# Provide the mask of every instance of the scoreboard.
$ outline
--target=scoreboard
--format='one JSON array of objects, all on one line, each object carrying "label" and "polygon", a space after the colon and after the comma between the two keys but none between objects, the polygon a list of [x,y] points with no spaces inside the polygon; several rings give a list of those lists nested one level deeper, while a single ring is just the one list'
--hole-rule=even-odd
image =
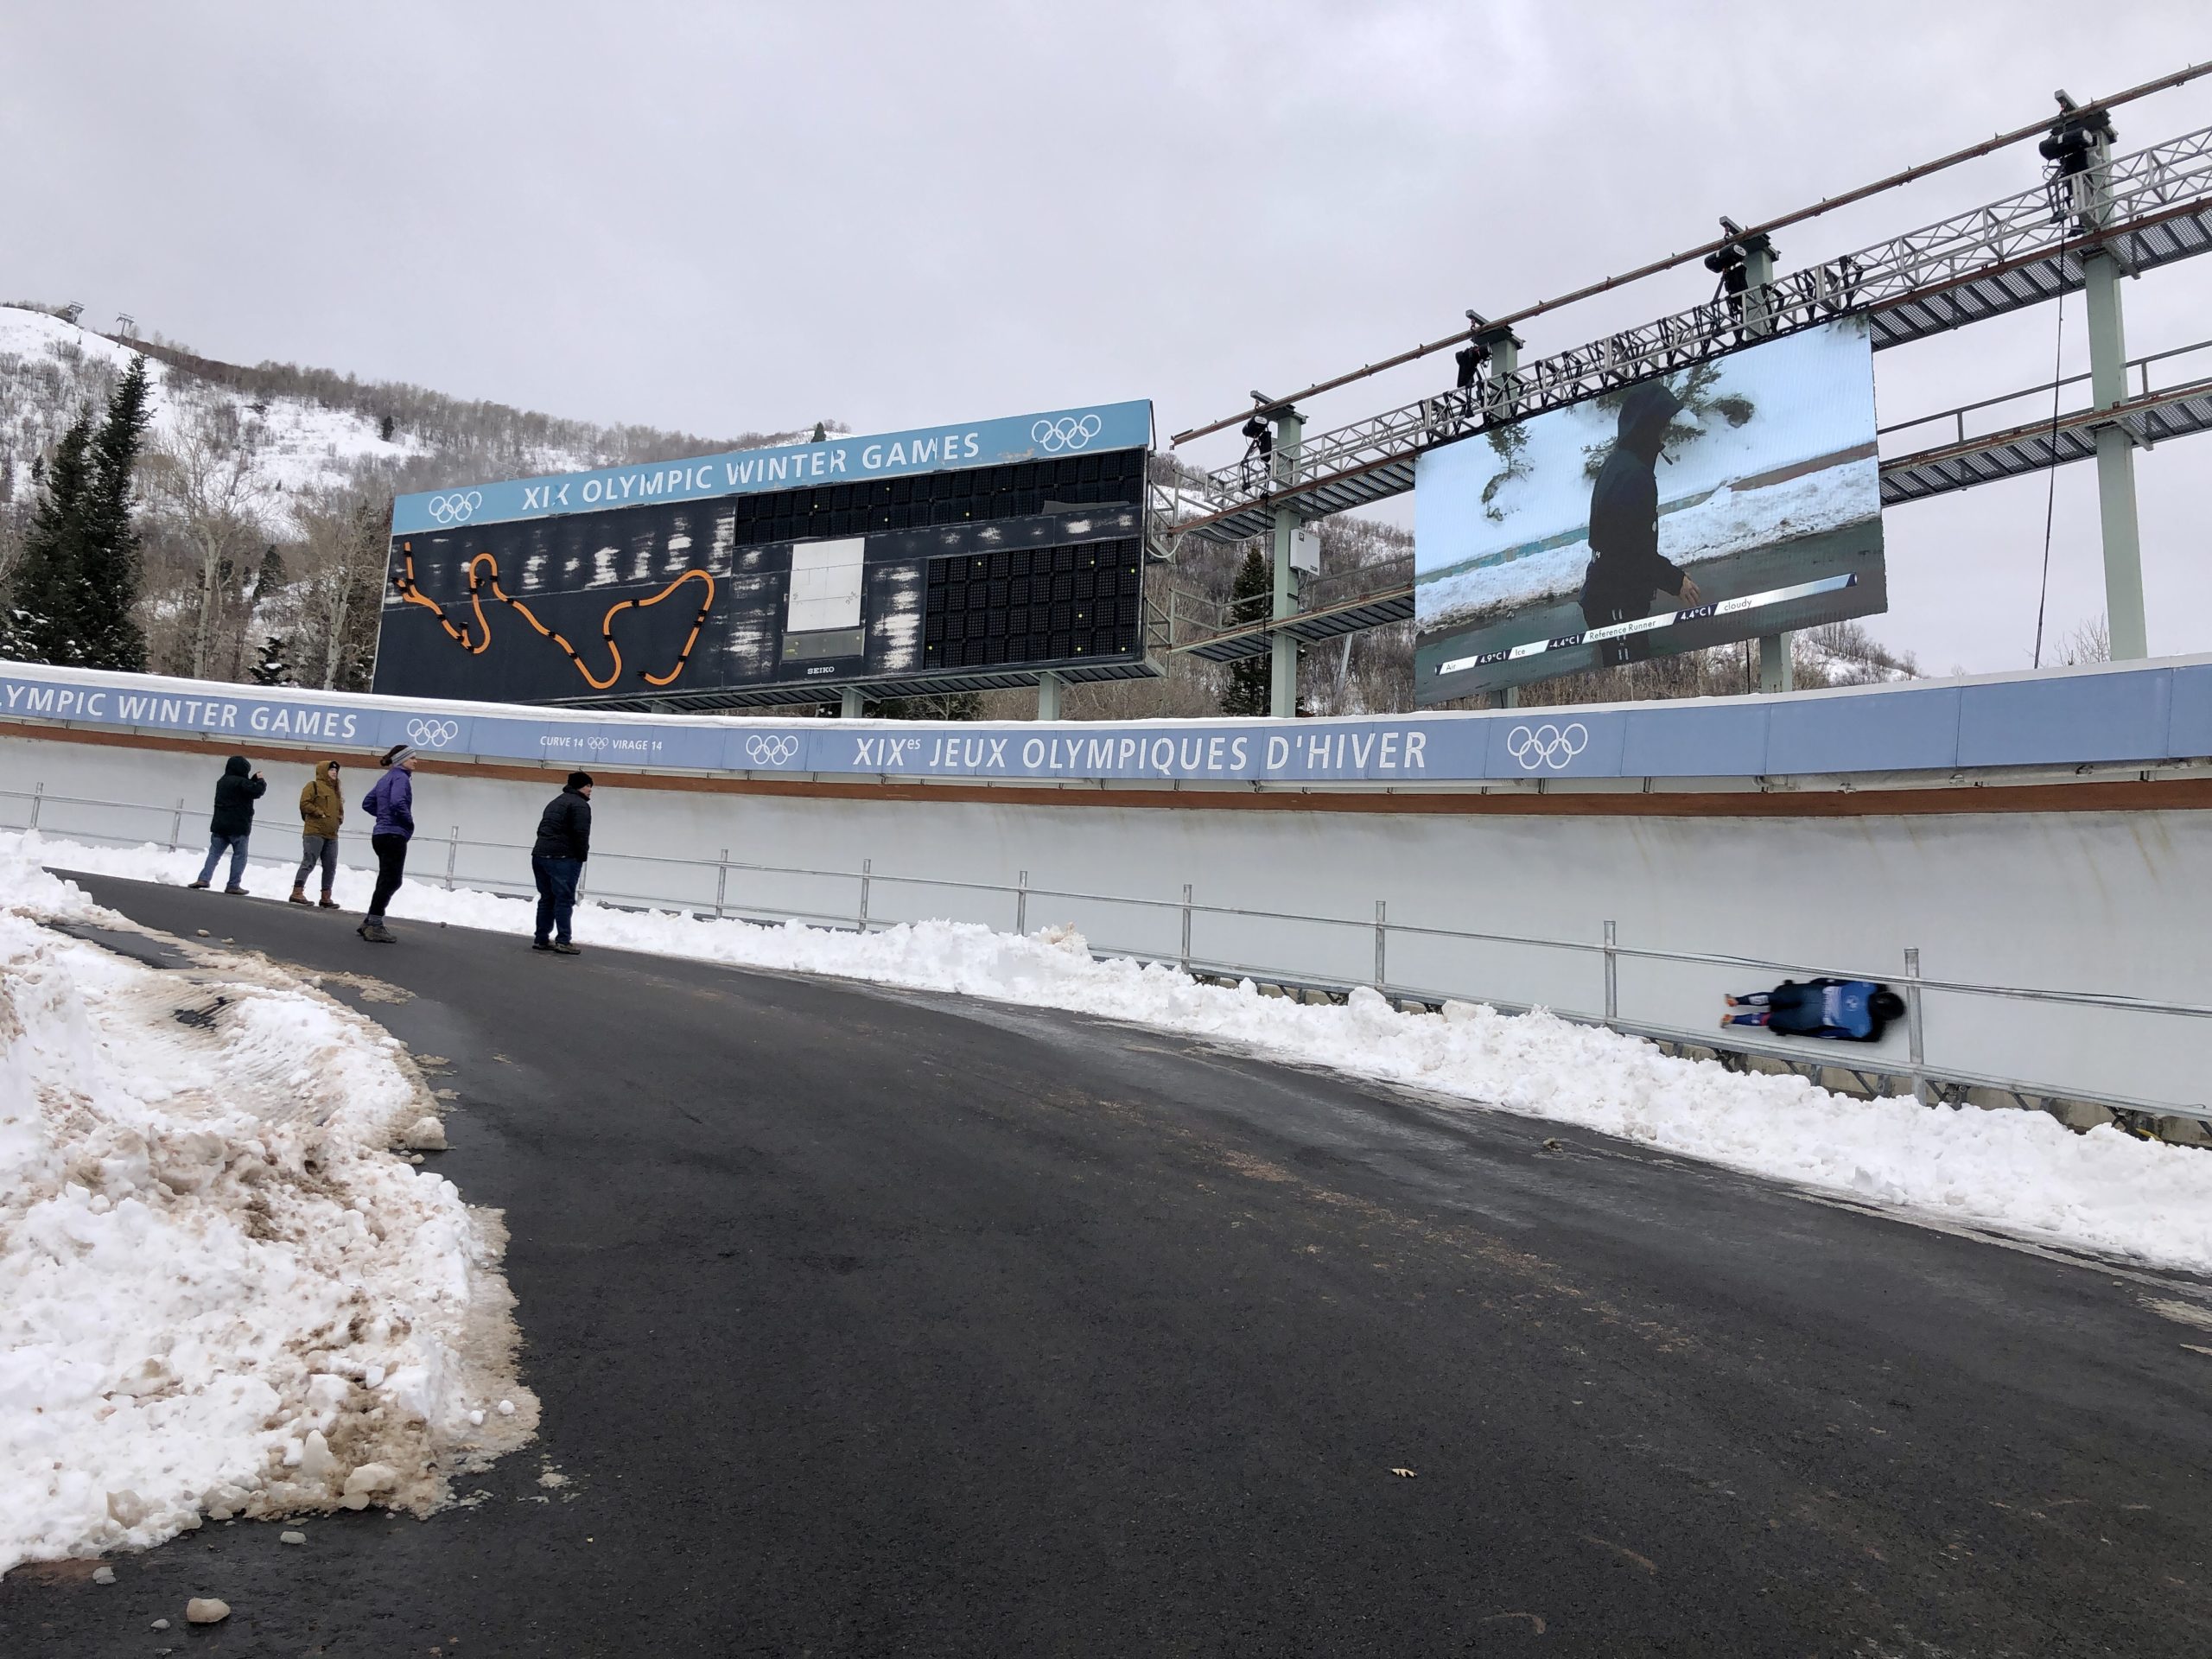
[{"label": "scoreboard", "polygon": [[397,499],[373,685],[379,694],[535,703],[707,708],[822,700],[853,683],[886,695],[1024,683],[1048,670],[1077,680],[1146,674],[1143,583],[1150,404],[1137,403],[1061,410],[983,423],[422,493]]}]

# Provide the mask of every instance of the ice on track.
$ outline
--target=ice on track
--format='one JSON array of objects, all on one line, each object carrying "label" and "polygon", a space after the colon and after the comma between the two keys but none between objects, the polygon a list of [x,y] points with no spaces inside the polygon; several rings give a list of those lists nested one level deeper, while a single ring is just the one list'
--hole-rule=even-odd
[{"label": "ice on track", "polygon": [[[442,1500],[445,1479],[527,1438],[537,1407],[512,1375],[514,1335],[497,1217],[467,1208],[452,1184],[389,1148],[437,1105],[400,1045],[371,1021],[255,957],[199,950],[190,967],[158,970],[41,925],[57,917],[131,929],[26,859],[14,837],[0,837],[0,1572],[20,1562],[152,1545],[212,1519],[377,1505],[424,1513]],[[501,1398],[522,1402],[517,1417],[470,1421]]]},{"label": "ice on track", "polygon": [[[1355,991],[1347,1005],[1322,1007],[1261,996],[1255,988],[1201,985],[1168,963],[1094,959],[1079,934],[1053,927],[1024,938],[944,920],[899,925],[868,933],[616,910],[585,902],[575,912],[577,942],[741,966],[826,975],[1081,1012],[1240,1046],[1265,1057],[1419,1088],[1468,1103],[1580,1126],[1673,1154],[1973,1227],[2134,1259],[2150,1265],[2212,1273],[2212,1153],[2141,1140],[2106,1126],[2081,1135],[2039,1111],[1928,1109],[1908,1098],[1864,1100],[1833,1094],[1796,1077],[1733,1073],[1714,1062],[1671,1058],[1644,1040],[1535,1013],[1516,1016],[1476,1004],[1451,1004],[1440,1014],[1402,1014],[1370,990]],[[403,949],[437,950],[435,922],[526,935],[533,926],[534,901],[410,881],[391,906]],[[198,852],[90,847],[46,839],[28,849],[55,866],[181,885],[198,872]],[[338,896],[358,909],[372,888],[369,872],[341,871]],[[544,963],[549,971],[589,973],[589,957]],[[250,878],[274,894],[285,878],[264,868]],[[210,897],[211,917],[234,900]],[[0,850],[28,837],[0,834]]]}]

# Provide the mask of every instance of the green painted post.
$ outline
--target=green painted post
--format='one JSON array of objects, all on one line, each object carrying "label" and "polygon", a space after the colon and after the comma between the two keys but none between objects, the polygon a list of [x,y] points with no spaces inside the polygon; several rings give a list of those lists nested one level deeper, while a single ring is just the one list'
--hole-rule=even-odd
[{"label": "green painted post", "polygon": [[[1298,580],[1292,568],[1293,538],[1301,523],[1296,510],[1286,503],[1274,508],[1273,531],[1273,590],[1271,619],[1279,624],[1294,616],[1298,610]],[[1300,646],[1295,639],[1279,628],[1271,636],[1270,715],[1285,720],[1295,716]],[[1275,434],[1273,454],[1274,478],[1281,484],[1294,480],[1302,430],[1302,417],[1287,408],[1274,416]]]},{"label": "green painted post", "polygon": [[[2140,660],[2148,655],[2132,437],[2120,425],[2114,423],[2096,427],[2094,435],[2110,655],[2113,661]],[[2098,247],[2083,256],[2082,267],[2089,338],[2093,407],[2111,408],[2126,398],[2126,352],[2120,262],[2107,247]],[[2089,169],[2075,180],[2078,227],[2091,233],[2102,228],[2109,211],[2110,141],[2100,133],[2094,142]]]}]

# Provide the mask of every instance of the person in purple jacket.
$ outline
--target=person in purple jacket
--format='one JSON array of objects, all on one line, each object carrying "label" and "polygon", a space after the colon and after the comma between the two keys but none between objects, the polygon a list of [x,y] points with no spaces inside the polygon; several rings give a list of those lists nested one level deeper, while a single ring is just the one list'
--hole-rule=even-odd
[{"label": "person in purple jacket", "polygon": [[397,942],[385,925],[385,908],[402,881],[408,842],[414,832],[410,775],[415,766],[416,752],[412,747],[397,744],[382,757],[383,773],[363,799],[363,810],[374,817],[372,842],[378,861],[378,874],[368,913],[357,930],[365,940],[374,943]]}]

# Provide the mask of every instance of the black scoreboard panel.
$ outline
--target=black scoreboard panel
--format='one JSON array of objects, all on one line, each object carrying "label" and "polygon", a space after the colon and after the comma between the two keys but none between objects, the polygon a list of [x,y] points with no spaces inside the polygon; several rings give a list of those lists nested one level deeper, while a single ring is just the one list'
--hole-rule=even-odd
[{"label": "black scoreboard panel", "polygon": [[1128,538],[996,551],[931,561],[925,613],[924,664],[933,671],[1109,658],[1133,652],[1141,637],[1141,539]]},{"label": "black scoreboard panel", "polygon": [[454,528],[394,537],[373,687],[385,694],[539,703],[698,706],[804,698],[803,688],[955,680],[1118,664],[1141,672],[1145,450],[1128,450]]},{"label": "black scoreboard panel", "polygon": [[1061,457],[1024,463],[816,486],[783,493],[731,497],[740,543],[836,537],[1032,516],[1048,512],[1052,505],[1111,503],[1142,507],[1147,451],[1134,449]]}]

